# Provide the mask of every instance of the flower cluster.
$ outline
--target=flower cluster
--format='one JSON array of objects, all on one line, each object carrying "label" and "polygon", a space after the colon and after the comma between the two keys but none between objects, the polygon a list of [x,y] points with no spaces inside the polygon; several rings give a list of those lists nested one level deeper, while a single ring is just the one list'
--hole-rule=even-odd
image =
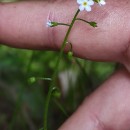
[{"label": "flower cluster", "polygon": [[[79,5],[79,11],[81,11],[85,10],[89,12],[92,10],[91,8],[92,4],[93,6],[95,2],[99,4],[101,6],[106,4],[105,0],[77,0],[77,2]],[[70,25],[62,23],[53,22],[50,20],[48,20],[46,24],[47,27],[54,27],[60,25],[65,25],[70,26]],[[85,22],[89,24],[94,27],[97,27],[97,24],[94,22],[89,22],[81,19],[77,19],[75,20],[80,20]]]},{"label": "flower cluster", "polygon": [[98,3],[100,6],[103,5],[107,4],[106,3],[105,0],[77,0],[77,2],[79,5],[79,10],[81,11],[85,10],[89,12],[91,11],[91,6],[94,5],[94,2]]}]

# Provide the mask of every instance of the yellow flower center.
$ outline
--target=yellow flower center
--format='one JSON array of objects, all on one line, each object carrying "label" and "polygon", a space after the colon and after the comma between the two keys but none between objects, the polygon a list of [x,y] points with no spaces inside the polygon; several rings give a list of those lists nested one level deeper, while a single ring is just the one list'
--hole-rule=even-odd
[{"label": "yellow flower center", "polygon": [[84,2],[83,5],[86,6],[87,6],[87,2]]}]

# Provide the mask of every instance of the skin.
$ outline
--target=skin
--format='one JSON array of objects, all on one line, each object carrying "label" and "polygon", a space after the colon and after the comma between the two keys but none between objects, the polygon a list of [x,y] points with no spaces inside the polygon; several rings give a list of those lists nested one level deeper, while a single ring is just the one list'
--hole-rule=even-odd
[{"label": "skin", "polygon": [[85,100],[78,109],[63,125],[59,130],[129,130],[130,128],[130,81],[130,74],[125,70],[120,70],[114,74],[102,85],[92,94],[88,97]]},{"label": "skin", "polygon": [[[84,11],[79,14],[79,17],[85,19],[89,21],[95,21],[98,23],[98,27],[95,29],[81,22],[76,22],[73,28],[69,37],[68,41],[72,43],[73,47],[73,51],[75,56],[96,61],[111,61],[120,63],[124,65],[124,67],[116,72],[102,85],[91,95],[85,99],[78,109],[58,130],[129,130],[130,128],[130,86],[130,73],[129,75],[130,67],[130,23],[130,0],[108,0],[106,5],[101,7],[98,5],[96,5],[92,8],[92,12],[88,13]],[[59,22],[70,23],[71,20],[75,13],[78,8],[78,6],[75,0],[67,0],[65,1],[61,0],[53,1],[46,2],[48,1],[42,2],[43,1],[35,2],[22,2],[6,4],[1,3],[0,6],[0,42],[12,47],[21,48],[33,49],[52,50],[59,50],[63,41],[66,32],[68,27],[60,26],[53,28],[47,28],[46,23],[48,19]]]}]

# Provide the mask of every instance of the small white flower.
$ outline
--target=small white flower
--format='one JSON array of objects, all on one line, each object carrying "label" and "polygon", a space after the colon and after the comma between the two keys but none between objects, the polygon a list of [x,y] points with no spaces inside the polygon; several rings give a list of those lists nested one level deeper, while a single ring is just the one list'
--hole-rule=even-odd
[{"label": "small white flower", "polygon": [[94,3],[94,1],[92,0],[77,0],[77,2],[80,6],[79,7],[80,12],[81,11],[85,10],[89,12],[91,11],[91,7]]},{"label": "small white flower", "polygon": [[53,25],[51,21],[52,20],[48,20],[46,25],[48,26],[46,27],[52,27]]},{"label": "small white flower", "polygon": [[98,0],[99,5],[101,6],[106,4],[105,0]]},{"label": "small white flower", "polygon": [[46,24],[48,28],[49,27],[53,27],[58,26],[58,23],[57,22],[53,22],[50,20],[48,20]]}]

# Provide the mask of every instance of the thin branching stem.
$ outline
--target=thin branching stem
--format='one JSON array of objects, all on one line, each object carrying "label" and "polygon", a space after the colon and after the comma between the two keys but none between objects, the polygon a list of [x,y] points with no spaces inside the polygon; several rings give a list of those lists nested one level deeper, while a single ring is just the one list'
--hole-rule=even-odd
[{"label": "thin branching stem", "polygon": [[63,23],[58,23],[58,25],[69,26],[71,25]]},{"label": "thin branching stem", "polygon": [[97,23],[92,21],[90,22],[80,18],[77,18],[75,19],[86,23],[92,26],[93,27],[97,27]]},{"label": "thin branching stem", "polygon": [[75,19],[78,20],[85,22],[85,23],[89,23],[89,22],[83,19],[79,18]]},{"label": "thin branching stem", "polygon": [[54,73],[52,77],[52,81],[50,87],[49,86],[49,91],[47,97],[45,105],[44,114],[44,121],[43,122],[44,130],[48,130],[47,126],[48,122],[47,124],[48,116],[48,111],[51,98],[53,90],[53,87],[55,87],[55,80],[57,75],[60,62],[63,54],[64,50],[65,47],[70,33],[73,26],[80,11],[79,9],[78,9],[73,18],[70,25],[69,26],[68,30],[66,34],[63,42],[61,48],[60,53],[55,65],[55,69]]}]

